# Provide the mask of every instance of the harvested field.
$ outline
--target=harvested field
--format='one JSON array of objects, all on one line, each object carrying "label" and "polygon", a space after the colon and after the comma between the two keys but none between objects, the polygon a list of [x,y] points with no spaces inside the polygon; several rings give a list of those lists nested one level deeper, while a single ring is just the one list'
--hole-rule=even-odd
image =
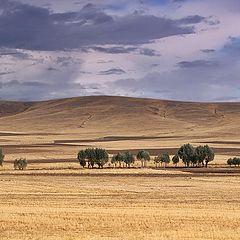
[{"label": "harvested field", "polygon": [[164,177],[164,172],[158,176],[145,175],[140,173],[129,175],[120,173],[114,176],[110,174],[102,175],[97,173],[92,175],[29,175],[1,175],[0,188],[1,213],[0,218],[1,228],[0,239],[66,239],[178,239],[239,239],[240,203],[239,197],[240,191],[239,176],[227,176],[223,177],[174,175]]},{"label": "harvested field", "polygon": [[[9,103],[0,104],[0,144],[5,155],[4,165],[0,170],[0,239],[6,240],[55,239],[67,240],[82,239],[193,239],[199,240],[212,239],[239,239],[240,203],[240,168],[228,167],[225,162],[229,157],[240,156],[239,134],[240,104],[223,103],[219,104],[192,103],[113,97],[85,97],[32,103]],[[107,149],[110,154],[128,150],[134,153],[142,149],[148,150],[152,155],[146,169],[140,169],[141,163],[137,161],[132,169],[122,168],[114,169],[112,164],[107,164],[104,169],[81,169],[76,159],[77,151],[88,147],[101,147]],[[181,163],[176,169],[171,163],[167,168],[156,169],[152,159],[159,153],[168,152],[173,156],[181,145],[188,142],[196,146],[200,144],[209,144],[215,151],[215,160],[206,168],[195,168],[185,169]],[[13,171],[14,159],[26,156],[29,164],[26,171]],[[215,114],[217,108],[219,114]]]}]

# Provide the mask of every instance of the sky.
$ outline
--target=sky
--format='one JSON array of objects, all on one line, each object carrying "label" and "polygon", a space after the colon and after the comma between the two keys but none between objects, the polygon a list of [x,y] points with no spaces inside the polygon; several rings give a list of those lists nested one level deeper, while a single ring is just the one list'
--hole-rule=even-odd
[{"label": "sky", "polygon": [[0,100],[35,101],[71,97],[95,95],[112,95],[188,101],[215,102],[233,102],[240,101],[240,0],[103,0],[15,0],[0,0]]}]

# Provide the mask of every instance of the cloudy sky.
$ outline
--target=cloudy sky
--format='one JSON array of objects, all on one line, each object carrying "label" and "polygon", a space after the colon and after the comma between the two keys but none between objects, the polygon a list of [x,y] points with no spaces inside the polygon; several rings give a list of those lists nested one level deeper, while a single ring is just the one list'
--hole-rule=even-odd
[{"label": "cloudy sky", "polygon": [[240,0],[103,0],[18,0],[14,1],[6,0],[0,0],[0,98],[7,100],[39,100],[88,95],[114,95],[194,101],[240,101]]}]

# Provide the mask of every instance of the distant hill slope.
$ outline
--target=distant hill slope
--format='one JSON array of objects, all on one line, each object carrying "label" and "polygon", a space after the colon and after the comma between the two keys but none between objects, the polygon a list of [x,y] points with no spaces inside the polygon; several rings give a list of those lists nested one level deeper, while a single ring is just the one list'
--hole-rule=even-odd
[{"label": "distant hill slope", "polygon": [[88,134],[92,136],[113,136],[126,135],[130,136],[143,135],[188,135],[201,134],[204,136],[214,136],[218,134],[231,136],[235,137],[239,136],[240,108],[240,103],[196,103],[146,99],[121,97],[101,96],[94,96],[90,97],[82,97],[31,103],[11,102],[0,102],[0,131],[29,132],[74,133],[78,133],[87,136]]}]

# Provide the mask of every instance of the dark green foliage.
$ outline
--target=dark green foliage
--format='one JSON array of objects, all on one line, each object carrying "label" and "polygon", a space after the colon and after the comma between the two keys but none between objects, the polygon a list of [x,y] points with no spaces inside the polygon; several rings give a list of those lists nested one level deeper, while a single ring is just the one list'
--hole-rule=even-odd
[{"label": "dark green foliage", "polygon": [[96,160],[96,153],[94,148],[87,148],[85,151],[87,163],[88,163],[88,168],[90,168],[90,166],[93,168],[95,164]]},{"label": "dark green foliage", "polygon": [[97,148],[95,150],[95,162],[98,166],[99,168],[103,168],[104,165],[108,162],[109,158],[109,156],[106,150],[105,149]]},{"label": "dark green foliage", "polygon": [[125,155],[123,154],[125,153],[119,153],[115,156],[116,160],[116,161],[119,165],[121,167],[124,162]]},{"label": "dark green foliage", "polygon": [[124,159],[125,160],[123,160],[127,167],[128,166],[130,169],[130,165],[133,164],[134,164],[135,160],[135,159],[134,155],[129,152],[125,152],[123,155]]},{"label": "dark green foliage", "polygon": [[28,164],[26,159],[19,158],[21,159],[16,159],[14,162],[14,169],[17,170],[17,169],[20,170],[25,170],[27,168],[27,164]]},{"label": "dark green foliage", "polygon": [[227,160],[227,164],[230,165],[230,168],[233,164],[233,159],[231,158]]},{"label": "dark green foliage", "polygon": [[160,162],[162,166],[163,162],[165,167],[166,167],[166,165],[170,163],[170,157],[168,153],[162,153],[164,154],[159,154],[156,158],[155,156],[154,162],[156,166],[156,168],[159,164]]},{"label": "dark green foliage", "polygon": [[82,165],[83,169],[86,165],[86,154],[84,150],[80,150],[82,151],[79,151],[78,155],[78,159],[81,167]]},{"label": "dark green foliage", "polygon": [[214,160],[215,155],[213,149],[211,148],[207,145],[203,146],[198,146],[195,150],[194,147],[190,144],[185,144],[179,149],[178,154],[178,155],[182,160],[186,167],[189,167],[191,163],[193,167],[194,166],[198,165],[199,166],[204,166],[204,163],[207,168],[209,162]]},{"label": "dark green foliage", "polygon": [[207,145],[204,146],[205,150],[205,155],[206,153],[205,160],[205,166],[207,167],[209,162],[214,160],[215,155],[213,149],[211,148]]},{"label": "dark green foliage", "polygon": [[111,159],[111,164],[113,164],[116,169],[117,163],[116,155],[113,155]]},{"label": "dark green foliage", "polygon": [[3,166],[4,158],[5,157],[2,151],[2,149],[0,149],[0,166]]},{"label": "dark green foliage", "polygon": [[195,161],[195,151],[194,147],[190,144],[186,144],[182,146],[181,146],[178,152],[178,155],[182,160],[186,167],[189,167],[191,162],[194,161]]},{"label": "dark green foliage", "polygon": [[139,151],[136,157],[137,157],[137,159],[141,161],[141,167],[146,167],[146,161],[150,161],[150,155],[148,151],[142,150],[140,151]]},{"label": "dark green foliage", "polygon": [[215,155],[213,149],[212,149],[207,145],[203,146],[198,146],[195,150],[196,159],[196,163],[197,163],[199,167],[201,165],[204,166],[204,163],[207,168],[209,162],[214,160]]},{"label": "dark green foliage", "polygon": [[163,153],[160,157],[160,162],[165,164],[164,165],[166,168],[166,165],[170,163],[170,158],[168,153]]},{"label": "dark green foliage", "polygon": [[236,158],[231,159],[233,158],[231,158],[227,160],[227,164],[231,166],[234,165],[235,167],[238,166],[239,168],[240,164],[240,158],[234,157]]},{"label": "dark green foliage", "polygon": [[78,159],[81,166],[84,167],[88,164],[88,168],[92,167],[93,168],[95,164],[98,165],[99,168],[103,168],[103,167],[108,161],[109,157],[107,152],[105,149],[97,148],[86,148],[88,149],[79,151],[78,155]]},{"label": "dark green foliage", "polygon": [[198,165],[200,165],[204,166],[204,161],[206,157],[205,147],[201,146],[198,146],[195,150],[196,158]]},{"label": "dark green foliage", "polygon": [[172,161],[175,166],[177,166],[177,164],[178,164],[180,160],[179,161],[179,157],[180,156],[176,155],[174,157],[173,155]]}]

